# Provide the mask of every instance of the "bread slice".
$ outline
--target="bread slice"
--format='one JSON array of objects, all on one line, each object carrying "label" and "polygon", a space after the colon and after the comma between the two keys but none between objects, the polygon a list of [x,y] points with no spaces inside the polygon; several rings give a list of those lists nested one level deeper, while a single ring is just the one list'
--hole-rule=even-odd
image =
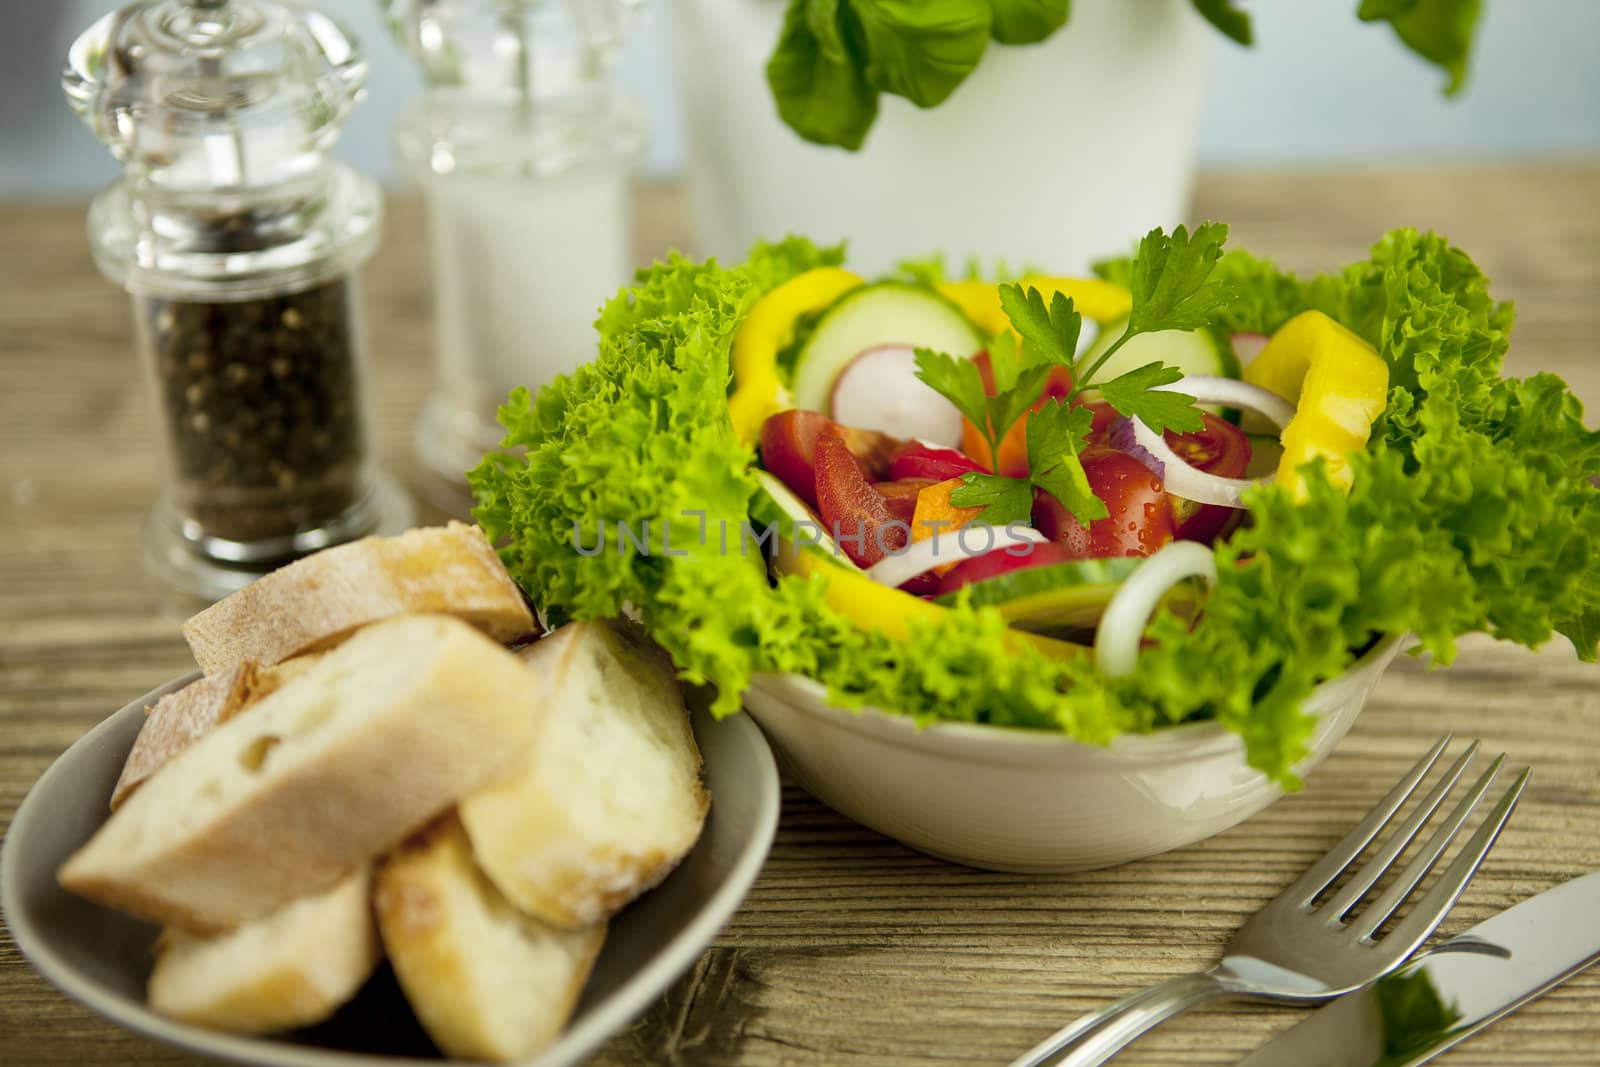
[{"label": "bread slice", "polygon": [[570,1016],[606,933],[603,923],[575,931],[558,929],[519,912],[477,868],[460,822],[450,814],[384,859],[377,872],[374,902],[383,944],[407,999],[424,1028],[447,1056],[469,1059],[514,1060],[530,1056],[552,1042]]},{"label": "bread slice", "polygon": [[200,937],[168,928],[158,942],[158,957],[148,985],[149,1003],[158,1012],[195,1025],[238,1033],[263,1033],[311,1025],[323,1021],[360,989],[382,956],[371,912],[369,870],[365,867],[324,892],[295,900],[264,918],[213,937]]},{"label": "bread slice", "polygon": [[260,668],[252,661],[243,662],[230,671],[210,677],[203,677],[180,690],[162,697],[154,707],[147,709],[147,718],[125,762],[109,803],[113,811],[147,778],[204,734],[309,669],[319,656],[311,653],[268,668]]},{"label": "bread slice", "polygon": [[710,799],[700,780],[701,761],[682,696],[668,660],[655,646],[629,640],[601,622],[572,623],[522,652],[530,670],[548,679],[549,705],[527,767],[516,777],[464,797],[458,807],[478,861],[499,889],[523,911],[554,924],[575,929],[606,918],[661,880],[696,842]]},{"label": "bread slice", "polygon": [[371,537],[322,551],[274,571],[187,620],[182,629],[197,662],[206,675],[225,673],[247,658],[267,667],[305,652],[331,647],[364,625],[404,613],[427,613],[455,615],[503,642],[530,634],[535,627],[527,604],[480,528],[454,521],[444,527],[418,528],[390,538]]},{"label": "bread slice", "polygon": [[259,918],[294,899],[325,889],[406,837],[467,793],[500,781],[523,765],[543,707],[540,685],[517,657],[463,622],[443,616],[407,616],[368,627],[249,711],[220,725],[186,749],[136,791],[58,872],[64,888],[153,922],[201,933],[218,932]]}]

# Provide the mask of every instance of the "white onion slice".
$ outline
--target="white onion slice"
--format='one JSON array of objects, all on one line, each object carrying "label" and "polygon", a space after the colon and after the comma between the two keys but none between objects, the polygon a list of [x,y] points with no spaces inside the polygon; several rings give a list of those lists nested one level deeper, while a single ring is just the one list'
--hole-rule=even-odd
[{"label": "white onion slice", "polygon": [[[1272,480],[1272,474],[1258,479],[1227,478],[1201,471],[1186,462],[1166,443],[1163,435],[1155,432],[1138,419],[1132,419],[1134,440],[1163,466],[1163,484],[1169,493],[1198,503],[1242,508],[1241,494],[1254,486]],[[1270,420],[1281,432],[1295,415],[1295,407],[1268,389],[1233,379],[1208,376],[1190,376],[1173,383],[1155,388],[1192,394],[1199,402],[1222,404],[1255,412]]]},{"label": "white onion slice", "polygon": [[865,571],[866,576],[873,581],[895,588],[914,578],[942,566],[1014,547],[1024,541],[1043,543],[1048,540],[1032,527],[1017,526],[992,528],[992,538],[975,530],[964,538],[971,550],[963,549],[959,530],[940,530],[938,535],[913,542],[897,554],[888,555]]},{"label": "white onion slice", "polygon": [[1108,676],[1117,677],[1132,674],[1138,659],[1140,643],[1151,616],[1164,596],[1178,583],[1192,577],[1201,577],[1209,587],[1215,585],[1218,573],[1213,552],[1209,547],[1190,541],[1174,541],[1154,553],[1125,580],[1113,595],[1104,612],[1097,629],[1094,646],[1097,668]]}]

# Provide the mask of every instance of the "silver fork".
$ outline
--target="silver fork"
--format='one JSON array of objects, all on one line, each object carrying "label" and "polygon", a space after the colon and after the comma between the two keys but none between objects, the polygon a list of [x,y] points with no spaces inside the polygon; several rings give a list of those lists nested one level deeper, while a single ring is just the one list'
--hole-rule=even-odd
[{"label": "silver fork", "polygon": [[1328,900],[1317,901],[1391,821],[1445,751],[1452,738],[1447,734],[1403,777],[1383,800],[1339,843],[1298,880],[1246,922],[1229,943],[1220,962],[1209,970],[1164,981],[1069,1025],[1017,1059],[1010,1067],[1094,1067],[1164,1020],[1204,1002],[1225,997],[1312,1004],[1358,989],[1397,967],[1433,932],[1475,873],[1515,807],[1530,775],[1527,769],[1506,789],[1474,834],[1428,890],[1386,935],[1375,936],[1435,865],[1489,789],[1504,762],[1504,753],[1494,760],[1393,883],[1355,917],[1350,914],[1428,822],[1460,778],[1479,747],[1474,740],[1365,865]]}]

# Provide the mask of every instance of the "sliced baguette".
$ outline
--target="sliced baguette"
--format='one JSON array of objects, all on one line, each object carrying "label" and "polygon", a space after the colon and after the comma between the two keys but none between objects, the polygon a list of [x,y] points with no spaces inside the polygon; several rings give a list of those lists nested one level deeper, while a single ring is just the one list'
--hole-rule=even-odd
[{"label": "sliced baguette", "polygon": [[267,667],[306,652],[333,646],[360,627],[400,614],[432,613],[457,616],[504,643],[535,630],[527,604],[480,528],[454,521],[444,527],[417,528],[390,538],[371,537],[322,551],[270,573],[189,619],[182,629],[197,662],[206,675],[225,673],[247,658]]},{"label": "sliced baguette", "polygon": [[147,718],[125,762],[109,803],[113,811],[147,778],[200,737],[309,669],[319,656],[311,653],[268,668],[260,668],[252,661],[244,661],[231,671],[200,679],[160,699],[155,706],[147,710]]},{"label": "sliced baguette", "polygon": [[520,775],[462,798],[458,808],[479,863],[501,891],[522,910],[549,923],[574,929],[605,919],[666,876],[698,838],[710,801],[700,779],[701,762],[681,693],[666,658],[656,648],[629,640],[602,623],[571,623],[521,653],[531,671],[548,679],[548,710],[529,761]]},{"label": "sliced baguette", "polygon": [[374,901],[383,944],[408,1002],[433,1040],[449,1057],[513,1061],[535,1054],[557,1036],[571,1014],[603,940],[606,928],[600,924],[576,931],[559,929],[518,912],[478,869],[459,821],[453,815],[444,817],[382,861],[376,877]]},{"label": "sliced baguette", "polygon": [[153,922],[205,934],[245,924],[299,897],[321,891],[385,851],[466,794],[501,780],[523,765],[543,707],[540,684],[517,657],[463,622],[443,616],[409,616],[368,627],[249,711],[220,725],[187,748],[141,786],[58,872],[62,887]]},{"label": "sliced baguette", "polygon": [[158,942],[158,957],[148,983],[149,1002],[156,1011],[194,1025],[253,1035],[320,1023],[354,995],[371,974],[381,954],[370,905],[370,876],[366,867],[326,891],[296,900],[261,919],[213,937],[201,937],[168,928]]}]

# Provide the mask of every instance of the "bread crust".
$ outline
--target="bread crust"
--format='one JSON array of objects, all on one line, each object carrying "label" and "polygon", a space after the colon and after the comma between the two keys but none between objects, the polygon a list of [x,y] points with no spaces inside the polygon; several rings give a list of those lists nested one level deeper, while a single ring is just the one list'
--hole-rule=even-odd
[{"label": "bread crust", "polygon": [[[533,672],[548,678],[549,706],[528,765],[520,775],[464,797],[458,807],[479,864],[502,893],[524,912],[561,927],[579,928],[608,918],[665,878],[697,841],[711,801],[702,781],[702,759],[668,658],[653,645],[601,622],[572,623],[519,653]],[[603,696],[638,700],[649,706],[596,730],[584,728],[594,717],[582,706],[599,687]],[[620,750],[592,750],[596,736],[615,739],[618,731],[648,739],[649,764],[628,765]],[[636,785],[648,794],[628,812],[597,821],[592,812],[606,806],[608,794],[626,785]],[[612,677],[610,691],[584,672],[591,668]]]},{"label": "bread crust", "polygon": [[201,736],[251,706],[310,668],[320,656],[312,653],[263,669],[253,661],[244,661],[231,671],[211,677],[203,677],[180,690],[161,698],[154,707],[147,709],[147,719],[131,749],[109,801],[114,812],[133,790]]},{"label": "bread crust", "polygon": [[[523,765],[543,707],[542,689],[515,656],[457,619],[432,616],[396,618],[369,628],[245,714],[223,723],[184,750],[138,790],[61,869],[58,880],[69,890],[150,921],[204,935],[253,921],[292,900],[324,889],[391,847],[468,792],[495,783]],[[368,703],[359,693],[386,684]]]},{"label": "bread crust", "polygon": [[268,667],[300,654],[333,647],[361,627],[401,614],[449,614],[471,623],[499,642],[509,642],[536,629],[528,605],[480,528],[453,521],[445,526],[413,529],[395,537],[370,537],[318,552],[272,572],[190,618],[182,629],[196,660],[206,676],[224,673],[246,659]]},{"label": "bread crust", "polygon": [[199,1026],[239,1033],[264,1033],[312,1025],[326,1019],[361,988],[382,956],[369,902],[371,879],[366,867],[326,892],[292,902],[256,923],[206,939],[167,928],[158,941],[157,960],[148,984],[150,1006],[164,1014]]},{"label": "bread crust", "polygon": [[603,923],[575,932],[550,928],[516,911],[476,866],[466,835],[454,813],[445,816],[387,856],[378,867],[373,901],[381,936],[407,1000],[435,1043],[450,1057],[513,1061],[533,1054],[553,1041],[570,1017],[606,934]]}]

